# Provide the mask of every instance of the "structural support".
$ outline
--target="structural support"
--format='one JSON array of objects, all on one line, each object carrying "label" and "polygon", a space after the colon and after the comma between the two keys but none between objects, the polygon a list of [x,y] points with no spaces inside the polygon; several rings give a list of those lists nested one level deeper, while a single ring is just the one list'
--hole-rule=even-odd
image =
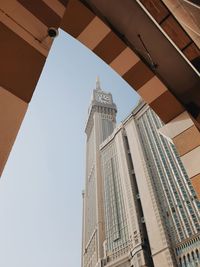
[{"label": "structural support", "polygon": [[[0,74],[0,84],[3,94],[10,95],[11,102],[5,102],[8,106],[2,105],[0,119],[2,132],[8,132],[8,135],[1,135],[0,152],[0,175],[8,156],[19,126],[24,115],[22,111],[13,111],[12,118],[7,115],[7,111],[11,112],[13,108],[10,103],[15,99],[21,108],[25,111],[34,91],[52,44],[52,39],[48,32],[49,28],[61,28],[82,43],[108,64],[112,68],[128,83],[133,87],[165,123],[171,122],[187,109],[195,121],[200,123],[200,99],[199,95],[200,79],[198,70],[200,53],[197,43],[198,39],[185,31],[179,23],[182,17],[173,8],[172,3],[183,2],[183,0],[134,0],[109,0],[109,4],[104,0],[57,0],[53,1],[49,0],[37,1],[11,0],[0,2],[0,55],[1,59]],[[195,169],[195,159],[191,160],[191,167],[187,167],[189,154],[191,159],[191,149],[183,152],[179,151],[189,173],[193,180],[193,184],[197,184],[199,172]],[[180,131],[179,136],[174,141],[179,147],[181,140],[187,138],[186,133]],[[187,5],[190,11],[194,12],[195,19],[200,17],[195,15],[200,10]],[[195,125],[189,132],[195,131],[195,135],[200,136]],[[198,28],[194,21],[192,28],[195,32]],[[4,103],[4,97],[0,95],[0,102]],[[189,15],[187,30],[191,19]],[[192,149],[197,153],[197,148]],[[13,123],[13,127],[7,126]],[[182,7],[186,5],[185,1]]]},{"label": "structural support", "polygon": [[6,90],[4,88],[0,87],[0,140],[0,175],[2,172],[14,142],[20,127],[28,106],[29,105],[19,98],[15,96]]},{"label": "structural support", "polygon": [[0,71],[1,75],[0,80],[0,175],[1,175],[18,132],[30,101],[34,92],[36,86],[50,49],[53,39],[48,33],[48,29],[51,27],[58,29],[61,19],[65,10],[65,6],[61,2],[55,1],[37,1],[34,3],[30,1],[18,0],[11,0],[9,1],[1,1],[0,6],[0,59],[1,57]]}]

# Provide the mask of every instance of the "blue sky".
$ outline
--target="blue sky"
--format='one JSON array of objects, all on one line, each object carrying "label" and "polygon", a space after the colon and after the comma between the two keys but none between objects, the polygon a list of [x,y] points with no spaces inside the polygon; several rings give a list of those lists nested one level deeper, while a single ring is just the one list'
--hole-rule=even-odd
[{"label": "blue sky", "polygon": [[85,138],[84,129],[92,91],[95,86],[96,75],[100,77],[102,89],[112,93],[114,101],[118,108],[118,121],[124,119],[132,109],[139,98],[134,91],[113,71],[101,60],[90,51],[70,36],[61,31],[59,35],[55,40],[19,133],[0,181],[0,267],[80,267],[82,204],[81,192],[84,186],[85,166]]}]

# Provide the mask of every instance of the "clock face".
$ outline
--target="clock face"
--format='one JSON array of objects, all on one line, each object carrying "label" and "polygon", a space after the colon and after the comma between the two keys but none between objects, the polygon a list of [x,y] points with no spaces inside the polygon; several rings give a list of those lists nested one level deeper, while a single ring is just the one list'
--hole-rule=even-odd
[{"label": "clock face", "polygon": [[111,97],[108,95],[101,93],[97,93],[96,96],[96,100],[101,103],[106,104],[111,104]]}]

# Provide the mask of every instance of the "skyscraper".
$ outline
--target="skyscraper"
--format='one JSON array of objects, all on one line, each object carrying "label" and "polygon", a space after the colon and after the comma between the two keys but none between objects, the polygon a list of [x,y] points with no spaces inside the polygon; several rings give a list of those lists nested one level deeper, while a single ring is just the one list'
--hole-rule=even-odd
[{"label": "skyscraper", "polygon": [[112,96],[102,91],[97,79],[96,88],[93,92],[86,129],[87,139],[86,180],[84,196],[83,244],[82,267],[89,267],[105,266],[110,267],[170,267],[174,266],[185,267],[196,267],[200,265],[200,205],[195,192],[173,144],[162,136],[159,131],[163,124],[156,114],[150,109],[148,105],[141,101],[133,111],[119,126],[115,128],[116,107],[112,100]]},{"label": "skyscraper", "polygon": [[[130,253],[132,266],[143,266],[139,261],[136,253],[134,253],[136,244],[140,245],[142,253],[146,258],[147,263],[149,252],[148,245],[150,249],[150,254],[153,260],[153,266],[150,261],[147,266],[163,267],[174,266],[200,266],[199,250],[200,244],[200,204],[185,170],[175,149],[174,145],[159,134],[158,129],[164,125],[156,114],[143,102],[141,101],[131,114],[113,133],[101,146],[102,166],[102,171],[105,189],[105,211],[109,201],[106,199],[109,178],[109,171],[107,165],[117,161],[118,167],[115,171],[116,166],[112,167],[113,172],[112,176],[114,180],[120,179],[122,184],[121,193],[124,197],[125,201],[125,209],[129,219],[127,225],[129,229],[129,235],[134,241],[132,245],[129,249]],[[107,252],[110,256],[110,262],[115,254],[117,243],[113,238],[110,242],[110,234],[106,232],[105,237],[108,243]],[[105,213],[105,225],[113,225],[109,221],[110,217],[110,213]],[[119,246],[116,250],[120,251],[123,246]],[[116,200],[117,205],[120,200]],[[117,171],[121,174],[116,175]]]},{"label": "skyscraper", "polygon": [[[199,252],[200,244],[200,203],[190,181],[181,161],[173,144],[161,135],[159,134],[159,130],[163,125],[162,121],[159,118],[144,102],[141,102],[124,124],[129,142],[132,143],[132,147],[133,163],[137,178],[140,174],[137,170],[139,161],[143,162],[143,168],[147,169],[146,178],[147,182],[155,197],[156,205],[158,205],[161,218],[161,223],[165,229],[165,234],[168,240],[170,248],[171,248],[179,266],[199,266],[200,264]],[[141,186],[140,192],[141,196],[144,194],[143,189]],[[136,157],[136,151],[141,154]],[[144,202],[147,195],[144,195]],[[134,146],[132,140],[134,140]]]},{"label": "skyscraper", "polygon": [[153,266],[150,250],[149,242],[139,195],[134,173],[132,162],[130,158],[129,150],[127,140],[124,134],[123,128],[119,127],[114,130],[113,134],[102,143],[100,147],[101,151],[102,173],[104,188],[105,239],[104,244],[104,266],[120,267],[121,266],[128,267],[133,266],[137,267],[142,266]]},{"label": "skyscraper", "polygon": [[85,131],[87,136],[86,153],[86,167],[85,190],[83,194],[83,204],[84,208],[83,217],[83,221],[82,262],[83,267],[88,267],[101,266],[101,260],[103,257],[103,243],[105,239],[104,224],[103,194],[103,188],[100,161],[100,156],[99,145],[112,133],[116,123],[116,113],[117,111],[116,106],[113,102],[111,94],[101,90],[99,79],[97,77],[96,86],[92,94],[92,100],[88,112],[88,118]]}]

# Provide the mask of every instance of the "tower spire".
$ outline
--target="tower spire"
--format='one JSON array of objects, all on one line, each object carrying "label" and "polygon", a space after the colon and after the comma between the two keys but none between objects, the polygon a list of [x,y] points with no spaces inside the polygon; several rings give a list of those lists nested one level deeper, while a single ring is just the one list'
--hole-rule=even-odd
[{"label": "tower spire", "polygon": [[100,82],[99,77],[100,76],[97,76],[96,81],[96,90],[101,90]]}]

